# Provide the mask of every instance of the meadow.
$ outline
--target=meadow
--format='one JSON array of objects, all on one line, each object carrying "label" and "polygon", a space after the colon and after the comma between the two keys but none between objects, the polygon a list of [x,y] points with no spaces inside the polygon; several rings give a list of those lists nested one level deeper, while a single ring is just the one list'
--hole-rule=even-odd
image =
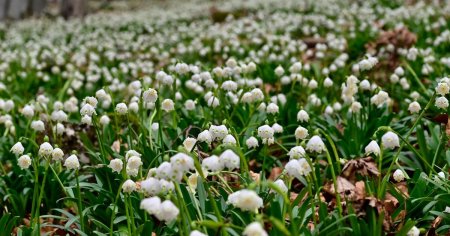
[{"label": "meadow", "polygon": [[445,1],[320,0],[196,1],[166,1],[131,12],[102,12],[71,20],[34,18],[0,26],[0,235],[234,235],[255,236],[278,235],[450,235],[449,134],[450,128],[448,95],[450,91],[450,4]]}]

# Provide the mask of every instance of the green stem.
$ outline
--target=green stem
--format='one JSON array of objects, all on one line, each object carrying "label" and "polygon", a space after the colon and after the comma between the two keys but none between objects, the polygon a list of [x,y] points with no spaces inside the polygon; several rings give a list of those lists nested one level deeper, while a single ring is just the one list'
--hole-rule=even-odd
[{"label": "green stem", "polygon": [[83,214],[83,210],[81,197],[81,193],[79,181],[79,172],[80,171],[76,170],[76,180],[78,199],[78,211],[80,215],[80,223],[81,231],[84,232],[85,232],[84,219]]},{"label": "green stem", "polygon": [[326,150],[326,155],[328,163],[330,167],[333,180],[334,189],[335,189],[336,198],[336,202],[340,218],[341,216],[342,218],[342,212],[343,212],[341,204],[340,194],[338,190],[337,179],[333,165],[331,157],[328,150]]}]

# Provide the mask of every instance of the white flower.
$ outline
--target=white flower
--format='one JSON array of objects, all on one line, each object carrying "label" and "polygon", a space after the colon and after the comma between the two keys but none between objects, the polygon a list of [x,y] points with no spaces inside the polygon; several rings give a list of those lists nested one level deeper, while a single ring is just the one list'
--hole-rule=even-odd
[{"label": "white flower", "polygon": [[151,88],[150,88],[144,92],[143,95],[143,101],[147,103],[152,102],[150,103],[154,103],[156,102],[158,98],[158,94],[156,90]]},{"label": "white flower", "polygon": [[202,167],[209,171],[215,172],[223,170],[224,167],[222,161],[220,161],[219,157],[215,155],[213,155],[202,160]]},{"label": "white flower", "polygon": [[288,191],[288,189],[286,185],[282,179],[279,179],[275,181],[274,184],[278,186],[282,192],[287,193]]},{"label": "white flower", "polygon": [[229,80],[224,82],[223,81],[221,88],[225,90],[226,91],[236,91],[237,89],[237,83],[233,81]]},{"label": "white flower", "polygon": [[16,155],[22,155],[25,149],[24,148],[22,144],[20,143],[22,142],[18,142],[10,149],[10,153],[11,152]]},{"label": "white flower", "polygon": [[57,148],[53,149],[51,156],[52,156],[52,160],[55,161],[62,161],[64,156],[64,152],[60,148]]},{"label": "white flower", "polygon": [[273,129],[275,133],[282,133],[283,131],[283,127],[277,123],[276,123],[272,125],[272,129]]},{"label": "white flower", "polygon": [[370,86],[371,86],[369,81],[365,79],[366,80],[361,81],[360,85],[359,85],[362,90],[370,90]]},{"label": "white flower", "polygon": [[200,231],[195,230],[193,231],[188,235],[191,236],[208,236],[205,234],[200,232]]},{"label": "white flower", "polygon": [[225,125],[216,126],[212,124],[209,130],[209,131],[211,135],[213,140],[223,140],[228,134],[228,130]]},{"label": "white flower", "polygon": [[64,133],[65,129],[64,125],[60,123],[57,123],[56,126],[53,127],[53,131],[58,135],[62,135]]},{"label": "white flower", "polygon": [[439,82],[435,89],[437,94],[442,95],[440,96],[444,96],[449,93],[450,89],[449,84],[448,84],[444,82],[440,82],[440,84]]},{"label": "white flower", "polygon": [[379,93],[373,96],[372,96],[370,100],[372,104],[374,104],[379,107],[383,105],[384,104],[388,104],[390,100],[389,95],[387,92],[383,91],[379,91]]},{"label": "white flower", "polygon": [[232,145],[232,146],[236,145],[236,140],[232,135],[228,134],[222,141],[224,145]]},{"label": "white flower", "polygon": [[405,178],[405,176],[402,170],[398,169],[393,173],[393,177],[395,181],[400,182],[404,180]]},{"label": "white flower", "polygon": [[19,165],[21,169],[28,169],[31,164],[31,160],[30,156],[26,155],[21,155],[23,156],[19,157],[18,161],[18,165]]},{"label": "white flower", "polygon": [[218,98],[214,96],[212,96],[207,100],[207,104],[209,107],[213,107],[214,108],[220,105],[220,102]]},{"label": "white flower", "polygon": [[274,71],[277,76],[280,77],[285,73],[284,68],[283,70],[283,66],[282,68],[280,64],[275,70],[276,71]]},{"label": "white flower", "polygon": [[195,145],[197,141],[197,139],[189,137],[187,138],[183,141],[183,145],[188,152],[191,152]]},{"label": "white flower", "polygon": [[165,200],[165,201],[161,203],[159,211],[155,213],[155,217],[159,220],[161,221],[170,222],[176,219],[179,213],[179,209],[169,200]]},{"label": "white flower", "polygon": [[420,234],[420,230],[415,226],[413,226],[408,232],[406,235],[409,236],[419,236]]},{"label": "white flower", "polygon": [[317,136],[313,136],[308,142],[306,146],[306,150],[313,152],[321,153],[321,152],[326,150],[325,145],[320,137],[316,135]]},{"label": "white flower", "polygon": [[350,111],[353,113],[357,113],[361,110],[362,106],[360,102],[355,101],[355,102],[352,103],[350,107]]},{"label": "white flower", "polygon": [[112,160],[111,160],[109,165],[107,166],[111,168],[113,172],[115,172],[120,173],[123,168],[123,161],[117,158]]},{"label": "white flower", "polygon": [[421,108],[420,104],[416,101],[412,102],[409,105],[408,109],[412,114],[417,113],[421,110]]},{"label": "white flower", "polygon": [[110,122],[110,118],[106,115],[102,115],[99,122],[100,122],[101,125],[104,126],[108,125]]},{"label": "white flower", "polygon": [[447,109],[449,105],[448,99],[443,96],[441,97],[436,98],[435,104],[436,106],[437,107],[441,109]]},{"label": "white flower", "polygon": [[386,148],[393,149],[400,146],[399,141],[399,140],[398,136],[394,133],[390,131],[389,131],[383,135],[382,138],[382,146]]},{"label": "white flower", "polygon": [[86,115],[91,116],[95,113],[95,109],[91,104],[87,103],[80,109],[80,112],[81,116],[85,116]]},{"label": "white flower", "polygon": [[128,150],[125,155],[125,159],[127,160],[132,157],[134,156],[139,157],[143,156],[142,155],[136,151],[134,150]]},{"label": "white flower", "polygon": [[239,156],[235,154],[232,150],[225,150],[220,156],[220,161],[222,162],[223,166],[229,169],[229,170],[238,169],[240,166],[240,161]]},{"label": "white flower", "polygon": [[205,142],[209,144],[211,143],[213,138],[212,137],[211,132],[207,130],[202,131],[197,137],[197,140],[200,142]]},{"label": "white flower", "polygon": [[298,159],[305,156],[306,153],[303,147],[301,146],[296,146],[292,148],[291,148],[289,152],[288,151],[288,155],[289,155],[291,159]]},{"label": "white flower", "polygon": [[246,144],[248,148],[255,148],[259,146],[258,141],[255,137],[251,137],[246,140]]},{"label": "white flower", "polygon": [[380,148],[377,142],[373,140],[365,147],[365,154],[368,155],[372,153],[376,155],[379,155],[380,153]]},{"label": "white flower", "polygon": [[81,122],[84,124],[91,125],[92,123],[92,117],[88,115],[86,115],[82,117]]},{"label": "white flower", "polygon": [[307,122],[309,121],[309,117],[308,113],[304,110],[300,110],[297,114],[297,121],[303,122]]},{"label": "white flower", "polygon": [[308,131],[305,127],[299,126],[295,131],[295,135],[296,139],[304,139],[309,136]]},{"label": "white flower", "polygon": [[51,155],[53,150],[53,147],[47,142],[45,142],[41,144],[39,149],[38,154],[41,157],[46,157]]},{"label": "white flower", "polygon": [[305,176],[309,174],[312,170],[311,167],[304,157],[299,159],[292,159],[286,164],[285,168],[288,174],[298,179],[300,179],[301,176]]},{"label": "white flower", "polygon": [[180,172],[185,172],[189,170],[193,170],[194,168],[194,160],[189,156],[183,153],[178,153],[176,154],[170,158],[170,162],[173,170],[182,171]]},{"label": "white flower", "polygon": [[395,74],[399,76],[403,76],[404,74],[404,69],[400,66],[396,68],[394,72]]},{"label": "white flower", "polygon": [[174,191],[175,186],[174,185],[172,181],[168,181],[163,179],[160,179],[159,182],[161,190],[160,189],[160,194],[166,195],[167,194],[170,192]]},{"label": "white flower", "polygon": [[122,186],[122,191],[126,193],[132,193],[130,192],[136,191],[136,183],[130,179],[126,180]]},{"label": "white flower", "polygon": [[141,201],[140,205],[140,209],[144,209],[148,213],[152,215],[158,213],[160,210],[161,204],[161,200],[160,198],[156,196],[157,197],[146,198]]},{"label": "white flower", "polygon": [[263,205],[263,200],[257,195],[255,191],[244,189],[233,193],[228,196],[227,204],[231,204],[235,207],[239,208],[244,211],[246,211],[255,212],[259,207],[260,209]]},{"label": "white flower", "polygon": [[29,106],[31,105],[28,105],[24,106],[21,112],[22,114],[23,115],[28,118],[30,118],[34,116],[34,111],[33,107]]},{"label": "white flower", "polygon": [[266,110],[267,113],[271,114],[275,114],[279,112],[279,108],[278,105],[277,105],[274,103],[269,103],[271,104],[267,105]]},{"label": "white flower", "polygon": [[325,88],[326,87],[327,88],[332,86],[333,85],[333,81],[328,77],[324,80],[323,84]]},{"label": "white flower", "polygon": [[160,165],[156,170],[156,177],[161,178],[159,179],[173,180],[177,180],[181,179],[183,174],[181,171],[177,171],[173,169],[171,163],[167,162],[164,162],[160,164]]},{"label": "white flower", "polygon": [[65,161],[64,166],[68,168],[69,169],[78,169],[80,168],[80,164],[77,156],[73,154],[74,155],[69,156]]},{"label": "white flower", "polygon": [[158,195],[161,191],[161,185],[159,180],[155,178],[151,177],[141,182],[141,189],[147,197],[148,196],[154,196]]},{"label": "white flower", "polygon": [[245,236],[265,236],[269,235],[267,233],[259,222],[254,222],[245,227],[243,234]]},{"label": "white flower", "polygon": [[194,101],[190,99],[186,100],[185,104],[184,102],[185,109],[190,111],[191,110],[195,110],[195,106],[196,106]]},{"label": "white flower", "polygon": [[164,99],[162,103],[161,102],[161,107],[165,112],[169,112],[174,110],[175,108],[174,109],[174,104],[173,100],[169,99]]},{"label": "white flower", "polygon": [[142,164],[143,164],[140,157],[138,156],[131,156],[127,161],[127,168],[134,169],[139,169]]},{"label": "white flower", "polygon": [[263,139],[266,139],[273,138],[274,133],[274,129],[271,127],[267,125],[263,125],[258,128],[258,136]]},{"label": "white flower", "polygon": [[127,114],[128,110],[128,108],[126,104],[124,103],[119,103],[118,105],[117,103],[115,110],[119,115],[123,115]]},{"label": "white flower", "polygon": [[44,121],[38,120],[36,121],[32,121],[31,126],[32,129],[38,132],[41,132],[45,130],[45,126],[43,122]]},{"label": "white flower", "polygon": [[158,130],[159,128],[159,123],[155,123],[157,122],[153,123],[152,122],[151,128],[153,132],[154,130],[154,132]]}]

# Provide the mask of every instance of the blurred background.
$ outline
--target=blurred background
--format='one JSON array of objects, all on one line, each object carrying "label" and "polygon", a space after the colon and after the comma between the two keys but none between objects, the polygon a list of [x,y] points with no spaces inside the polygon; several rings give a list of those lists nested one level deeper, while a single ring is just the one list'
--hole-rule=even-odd
[{"label": "blurred background", "polygon": [[66,19],[74,17],[80,17],[100,11],[117,10],[131,10],[139,8],[143,3],[144,1],[149,4],[154,3],[159,1],[131,0],[0,0],[0,21],[13,21],[31,17],[37,17],[44,16],[52,18],[53,17],[62,17]]}]

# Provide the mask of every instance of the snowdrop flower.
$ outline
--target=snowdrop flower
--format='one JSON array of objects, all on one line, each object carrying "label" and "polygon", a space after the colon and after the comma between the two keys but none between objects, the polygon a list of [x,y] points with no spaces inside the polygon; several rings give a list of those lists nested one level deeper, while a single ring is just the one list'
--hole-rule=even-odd
[{"label": "snowdrop flower", "polygon": [[21,169],[27,169],[29,168],[31,164],[31,160],[30,156],[26,155],[22,155],[18,160],[18,164]]},{"label": "snowdrop flower", "polygon": [[160,180],[159,180],[155,178],[151,177],[141,182],[141,189],[147,197],[148,196],[155,196],[159,194],[162,191],[161,188]]},{"label": "snowdrop flower", "polygon": [[16,155],[22,155],[25,149],[24,148],[22,144],[20,143],[22,142],[18,142],[10,149],[10,153],[11,152]]},{"label": "snowdrop flower", "polygon": [[92,123],[92,117],[88,115],[86,115],[82,117],[81,122],[82,123],[87,125],[91,125]]},{"label": "snowdrop flower", "polygon": [[406,235],[409,236],[419,236],[420,234],[420,230],[415,226],[413,226],[408,232]]},{"label": "snowdrop flower", "polygon": [[309,121],[309,117],[308,113],[304,110],[300,110],[297,114],[297,121],[303,122],[307,122]]},{"label": "snowdrop flower", "polygon": [[399,138],[398,138],[397,134],[394,133],[390,131],[389,131],[383,135],[382,138],[382,143],[383,147],[391,149],[393,149],[400,146],[399,142]]},{"label": "snowdrop flower", "polygon": [[104,126],[108,125],[110,122],[110,118],[106,115],[102,115],[99,122],[100,122],[101,125]]},{"label": "snowdrop flower", "polygon": [[232,146],[236,145],[236,140],[232,135],[228,134],[222,141],[224,145],[232,145]]},{"label": "snowdrop flower", "polygon": [[268,235],[266,231],[264,229],[262,225],[258,222],[254,222],[245,227],[243,234],[245,236],[266,236]]},{"label": "snowdrop flower", "polygon": [[299,146],[294,146],[296,147],[291,148],[289,152],[288,153],[289,157],[292,159],[298,159],[305,156],[306,153],[303,147]]},{"label": "snowdrop flower", "polygon": [[282,192],[287,193],[288,191],[288,189],[286,185],[282,179],[279,179],[275,181],[274,184],[278,186]]},{"label": "snowdrop flower", "polygon": [[257,211],[257,209],[262,207],[263,205],[263,201],[255,192],[251,190],[244,189],[233,193],[228,196],[227,204],[231,204],[235,207],[239,208],[244,211],[248,211],[253,212]]},{"label": "snowdrop flower", "polygon": [[411,114],[418,113],[421,109],[421,108],[420,104],[416,101],[412,102],[411,102],[408,107],[408,111],[409,110]]},{"label": "snowdrop flower", "polygon": [[377,142],[372,140],[365,148],[365,154],[368,155],[372,153],[376,155],[379,155],[380,153],[380,148]]},{"label": "snowdrop flower", "polygon": [[223,170],[224,167],[222,161],[220,161],[219,157],[215,155],[213,155],[202,160],[202,167],[209,171],[216,172]]},{"label": "snowdrop flower", "polygon": [[273,129],[275,133],[282,133],[283,131],[283,127],[277,123],[276,123],[272,125],[272,129]]},{"label": "snowdrop flower", "polygon": [[280,64],[275,70],[275,74],[279,77],[281,77],[285,72],[283,68],[283,66],[282,68]]},{"label": "snowdrop flower", "polygon": [[159,210],[159,211],[156,212],[155,216],[158,220],[168,222],[170,222],[176,219],[179,213],[179,209],[169,200],[165,200],[165,201],[161,203]]},{"label": "snowdrop flower", "polygon": [[274,129],[271,127],[267,125],[263,125],[258,128],[258,136],[263,139],[265,139],[272,138],[274,134]]},{"label": "snowdrop flower", "polygon": [[124,103],[120,103],[116,105],[115,111],[120,115],[124,115],[128,112],[128,108],[126,104]]},{"label": "snowdrop flower", "polygon": [[80,168],[80,164],[77,156],[73,154],[74,155],[69,156],[65,161],[64,166],[68,168],[69,169],[78,169]]},{"label": "snowdrop flower", "polygon": [[313,136],[308,142],[306,146],[306,150],[313,152],[321,153],[321,152],[326,150],[325,145],[320,137],[316,135],[317,136]]},{"label": "snowdrop flower", "polygon": [[213,138],[210,131],[206,130],[202,131],[197,137],[197,140],[200,142],[205,142],[209,144],[212,142]]},{"label": "snowdrop flower", "polygon": [[372,104],[374,104],[379,107],[383,105],[384,104],[388,104],[390,100],[389,95],[388,93],[384,91],[380,91],[379,93],[373,96],[372,96],[370,100]]},{"label": "snowdrop flower", "polygon": [[207,100],[207,104],[209,107],[213,107],[214,108],[220,105],[220,102],[218,98],[214,96],[212,96]]},{"label": "snowdrop flower", "polygon": [[150,88],[144,92],[143,95],[143,101],[147,103],[154,103],[156,102],[158,98],[158,94],[156,90],[151,88]]},{"label": "snowdrop flower", "polygon": [[350,107],[350,111],[353,113],[357,113],[361,110],[362,106],[360,102],[355,101],[355,102],[352,103]]},{"label": "snowdrop flower", "polygon": [[174,110],[175,108],[174,109],[174,104],[173,100],[169,99],[165,99],[161,104],[161,108],[166,112],[169,112]]},{"label": "snowdrop flower", "polygon": [[332,86],[333,85],[333,81],[328,77],[324,80],[323,84],[325,88],[326,87],[327,88]]},{"label": "snowdrop flower", "polygon": [[24,115],[27,118],[32,118],[34,115],[34,110],[30,105],[26,105],[26,107],[25,105],[21,112],[23,116]]},{"label": "snowdrop flower", "polygon": [[278,105],[277,105],[274,103],[269,103],[271,104],[267,105],[266,109],[267,113],[271,114],[275,114],[279,112],[279,108]]},{"label": "snowdrop flower", "polygon": [[155,122],[156,123],[152,123],[151,127],[152,131],[156,132],[157,130],[158,132],[159,127],[159,123]]},{"label": "snowdrop flower", "polygon": [[449,104],[448,99],[443,96],[441,97],[436,98],[435,104],[436,106],[437,107],[441,109],[445,109],[444,110],[448,108]]},{"label": "snowdrop flower", "polygon": [[295,131],[295,135],[296,139],[304,139],[309,136],[308,131],[305,127],[299,126]]},{"label": "snowdrop flower", "polygon": [[440,96],[444,96],[449,93],[450,89],[449,84],[448,84],[444,82],[440,82],[435,89],[437,94],[442,95]]},{"label": "snowdrop flower", "polygon": [[41,132],[45,130],[45,126],[43,122],[40,120],[36,120],[38,121],[32,121],[31,126],[32,129],[38,132]]},{"label": "snowdrop flower", "polygon": [[191,152],[195,145],[197,141],[197,139],[189,137],[187,138],[183,141],[183,145],[185,149],[189,152]]},{"label": "snowdrop flower", "polygon": [[139,169],[142,164],[143,164],[140,157],[136,156],[131,156],[127,161],[127,168],[132,169]]},{"label": "snowdrop flower", "polygon": [[117,172],[119,174],[123,168],[123,161],[117,158],[112,160],[111,160],[109,165],[107,166],[111,168],[113,172]]},{"label": "snowdrop flower", "polygon": [[249,149],[258,147],[259,146],[258,141],[255,137],[251,137],[246,140],[246,144]]},{"label": "snowdrop flower", "polygon": [[136,191],[136,183],[130,179],[126,180],[122,186],[122,191],[126,193],[132,193],[130,192]]},{"label": "snowdrop flower", "polygon": [[85,105],[84,104],[80,110],[80,114],[81,116],[85,116],[86,115],[91,116],[95,113],[95,109],[91,104],[87,103]]},{"label": "snowdrop flower", "polygon": [[38,154],[41,157],[46,157],[51,155],[53,150],[53,147],[47,142],[45,142],[41,144],[39,149]]},{"label": "snowdrop flower", "polygon": [[229,170],[238,169],[239,169],[240,165],[240,160],[239,156],[235,154],[232,150],[226,150],[221,154],[219,159],[223,165],[225,167],[229,169]]},{"label": "snowdrop flower", "polygon": [[226,91],[236,91],[237,89],[237,83],[233,81],[229,80],[224,82],[223,82],[222,86],[220,87]]},{"label": "snowdrop flower", "polygon": [[369,81],[368,80],[365,80],[361,81],[360,85],[359,85],[362,90],[370,90],[370,86],[371,86]]},{"label": "snowdrop flower", "polygon": [[393,177],[395,181],[400,182],[404,180],[405,178],[405,176],[402,170],[398,169],[393,173]]},{"label": "snowdrop flower", "polygon": [[396,68],[394,72],[395,74],[399,76],[403,76],[404,74],[404,69],[400,66]]},{"label": "snowdrop flower", "polygon": [[54,148],[51,154],[53,162],[54,161],[62,161],[64,156],[64,151],[63,153],[62,149],[58,148]]},{"label": "snowdrop flower", "polygon": [[228,130],[225,125],[215,126],[216,125],[211,125],[209,131],[211,135],[213,141],[214,140],[223,140],[228,134]]},{"label": "snowdrop flower", "polygon": [[156,197],[147,198],[142,200],[140,204],[140,209],[144,209],[148,213],[152,215],[158,213],[160,210],[161,203],[161,199],[160,198],[156,196]]},{"label": "snowdrop flower", "polygon": [[176,154],[170,158],[170,163],[172,167],[173,170],[176,170],[182,172],[186,172],[194,169],[194,160],[189,156],[183,153],[178,153]]},{"label": "snowdrop flower", "polygon": [[188,99],[184,104],[185,109],[191,111],[191,110],[195,110],[195,106],[196,106],[194,101],[190,99]]},{"label": "snowdrop flower", "polygon": [[208,236],[205,234],[200,232],[200,231],[195,230],[191,232],[189,236]]},{"label": "snowdrop flower", "polygon": [[285,169],[289,175],[290,175],[300,180],[301,176],[305,176],[309,174],[312,170],[311,167],[304,157],[299,159],[292,159],[286,164]]}]

